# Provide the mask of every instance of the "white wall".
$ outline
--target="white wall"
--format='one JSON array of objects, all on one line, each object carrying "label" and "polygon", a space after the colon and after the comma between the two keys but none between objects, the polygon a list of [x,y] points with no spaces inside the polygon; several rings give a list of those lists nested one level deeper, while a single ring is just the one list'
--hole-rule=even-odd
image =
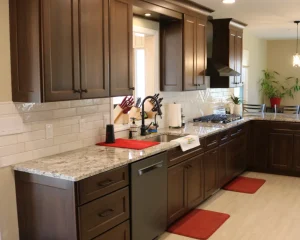
[{"label": "white wall", "polygon": [[267,68],[267,41],[256,37],[250,33],[246,28],[244,31],[244,37],[243,48],[249,51],[249,66],[248,73],[249,71],[248,88],[248,94],[247,98],[249,104],[258,104],[263,103],[263,97],[260,91],[259,83],[258,82],[262,76],[262,70]]},{"label": "white wall", "polygon": [[10,61],[10,56],[9,23],[9,19],[8,0],[0,0],[0,30],[1,34],[0,41],[0,84],[0,102],[6,101],[10,101],[12,99],[11,96],[11,82]]},{"label": "white wall", "polygon": [[[284,78],[287,77],[296,77],[300,79],[300,68],[294,68],[292,64],[294,59],[292,58],[296,51],[296,40],[275,40],[273,41],[268,41],[267,46],[268,44],[268,69],[276,71],[280,73],[282,77],[278,78],[283,84],[285,83]],[[286,97],[282,100],[282,105],[300,105],[300,92],[297,92],[294,99]],[[270,104],[267,98],[265,103]]]}]

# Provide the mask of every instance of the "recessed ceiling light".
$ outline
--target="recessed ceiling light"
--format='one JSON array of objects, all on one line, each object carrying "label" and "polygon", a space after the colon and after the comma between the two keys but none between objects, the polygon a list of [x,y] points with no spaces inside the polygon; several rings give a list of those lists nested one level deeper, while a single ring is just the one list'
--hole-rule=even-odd
[{"label": "recessed ceiling light", "polygon": [[223,0],[223,3],[226,4],[231,4],[235,3],[235,0]]},{"label": "recessed ceiling light", "polygon": [[146,17],[150,17],[151,15],[151,13],[146,13],[145,15]]}]

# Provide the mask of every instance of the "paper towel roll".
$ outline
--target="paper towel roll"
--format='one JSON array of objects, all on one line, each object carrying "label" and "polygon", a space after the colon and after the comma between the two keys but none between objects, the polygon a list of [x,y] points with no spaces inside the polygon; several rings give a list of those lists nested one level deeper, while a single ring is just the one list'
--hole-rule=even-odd
[{"label": "paper towel roll", "polygon": [[168,107],[168,125],[171,127],[181,127],[182,123],[181,118],[181,104],[169,104]]}]

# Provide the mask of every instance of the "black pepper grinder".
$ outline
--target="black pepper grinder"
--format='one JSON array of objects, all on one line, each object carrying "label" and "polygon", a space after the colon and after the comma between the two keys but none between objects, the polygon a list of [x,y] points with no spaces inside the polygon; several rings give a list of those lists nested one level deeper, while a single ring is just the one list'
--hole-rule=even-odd
[{"label": "black pepper grinder", "polygon": [[115,137],[114,130],[114,126],[113,124],[110,124],[106,125],[106,143],[115,143]]}]

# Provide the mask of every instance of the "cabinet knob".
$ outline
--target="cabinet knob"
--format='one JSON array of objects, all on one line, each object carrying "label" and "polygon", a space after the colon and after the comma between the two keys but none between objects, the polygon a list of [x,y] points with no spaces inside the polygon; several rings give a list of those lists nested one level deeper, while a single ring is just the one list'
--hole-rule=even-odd
[{"label": "cabinet knob", "polygon": [[130,87],[129,90],[135,90],[135,88],[134,87]]},{"label": "cabinet knob", "polygon": [[73,92],[76,93],[81,93],[81,90],[79,89],[74,89]]},{"label": "cabinet knob", "polygon": [[87,89],[83,89],[82,91],[81,89],[81,92],[86,93],[88,93],[88,90]]}]

